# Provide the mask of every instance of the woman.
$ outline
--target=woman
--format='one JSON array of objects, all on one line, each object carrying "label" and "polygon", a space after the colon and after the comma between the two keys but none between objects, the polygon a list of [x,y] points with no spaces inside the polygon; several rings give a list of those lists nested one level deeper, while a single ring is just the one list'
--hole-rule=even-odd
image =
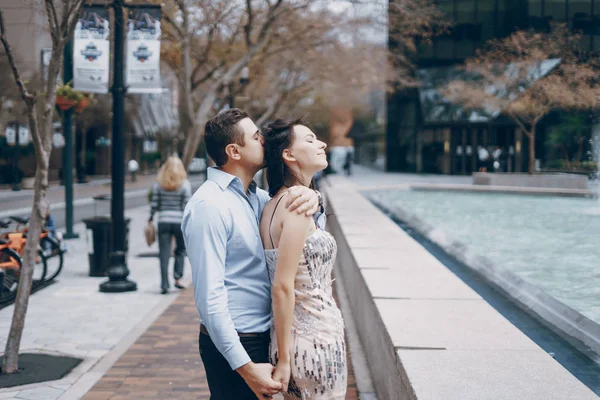
[{"label": "woman", "polygon": [[171,250],[171,243],[174,236],[176,242],[174,271],[175,287],[179,289],[185,289],[180,281],[183,275],[185,251],[185,245],[181,227],[182,218],[184,209],[191,196],[191,185],[187,178],[186,172],[182,162],[178,157],[174,156],[168,158],[159,171],[157,182],[153,187],[149,222],[153,220],[154,213],[159,212],[158,231],[159,254],[161,273],[161,294],[167,294],[170,287],[168,277],[168,267]]},{"label": "woman", "polygon": [[327,232],[318,228],[311,217],[291,212],[280,204],[290,187],[296,185],[310,185],[315,174],[327,167],[325,144],[317,139],[314,133],[300,120],[291,121],[277,120],[267,126],[264,132],[267,179],[272,200],[266,205],[262,215],[260,229],[272,286],[272,303],[274,322],[271,338],[270,360],[276,367],[272,378],[282,383],[284,399],[344,399],[347,385],[346,351],[343,320],[332,294],[332,272],[337,250],[335,239]]}]

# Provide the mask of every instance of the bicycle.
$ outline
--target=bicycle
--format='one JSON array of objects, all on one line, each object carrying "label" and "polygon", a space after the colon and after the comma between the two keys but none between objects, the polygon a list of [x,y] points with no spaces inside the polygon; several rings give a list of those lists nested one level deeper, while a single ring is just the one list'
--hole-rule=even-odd
[{"label": "bicycle", "polygon": [[[26,244],[28,228],[19,229],[21,225],[26,225],[30,219],[26,217],[24,218],[14,216],[9,219],[0,221],[0,228],[5,229],[10,226],[11,220],[17,223],[14,231],[3,233],[0,237],[0,303],[13,300],[16,295],[23,261],[24,248]],[[40,246],[35,262],[33,280],[32,284],[34,287],[48,281],[54,280],[62,270],[64,259],[63,255],[65,251],[62,247],[59,241],[49,236],[48,230],[43,230],[40,235]],[[50,276],[47,275],[50,269]]]},{"label": "bicycle", "polygon": [[[40,235],[38,255],[41,259],[41,262],[45,264],[46,274],[42,280],[50,281],[56,278],[60,273],[64,265],[64,254],[66,253],[66,249],[63,244],[61,238],[56,238],[52,237],[47,229],[43,228]],[[10,219],[16,222],[15,232],[18,232],[26,235],[29,229],[26,225],[29,223],[29,217],[25,217],[11,216]],[[19,230],[20,225],[26,226],[23,229]],[[18,252],[22,255],[24,253]]]},{"label": "bicycle", "polygon": [[22,258],[17,252],[10,247],[10,243],[8,240],[0,238],[0,304],[6,302],[13,300],[16,296],[22,263]]}]

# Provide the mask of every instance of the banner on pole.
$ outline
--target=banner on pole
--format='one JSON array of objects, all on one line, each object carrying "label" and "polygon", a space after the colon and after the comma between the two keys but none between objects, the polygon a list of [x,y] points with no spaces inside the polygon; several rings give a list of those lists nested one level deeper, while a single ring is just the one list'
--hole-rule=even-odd
[{"label": "banner on pole", "polygon": [[129,14],[127,38],[127,61],[126,80],[128,93],[156,93],[162,91],[160,75],[160,66],[161,10],[158,8],[143,7],[130,10]]},{"label": "banner on pole", "polygon": [[109,75],[110,44],[109,41],[110,29],[108,9],[99,7],[84,7],[83,13],[76,25],[74,34],[73,75],[73,83],[74,89],[82,92],[103,93],[108,93]]}]

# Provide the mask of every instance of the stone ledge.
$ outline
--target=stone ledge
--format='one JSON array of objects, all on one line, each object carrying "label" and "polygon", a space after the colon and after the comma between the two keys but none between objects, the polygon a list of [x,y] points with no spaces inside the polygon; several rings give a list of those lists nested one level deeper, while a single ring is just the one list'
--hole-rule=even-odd
[{"label": "stone ledge", "polygon": [[473,185],[480,185],[505,186],[525,187],[569,189],[579,189],[583,190],[588,189],[588,177],[583,175],[560,173],[537,173],[532,175],[519,173],[495,173],[475,172],[473,175]]},{"label": "stone ledge", "polygon": [[570,398],[581,400],[597,400],[597,396],[452,274],[436,259],[359,193],[355,186],[341,176],[328,177],[329,186],[324,189],[331,215],[327,226],[338,241],[337,275],[347,289],[350,305],[357,322],[357,329],[367,357],[378,398],[393,400],[421,400],[425,399],[464,400],[498,399],[559,400]]},{"label": "stone ledge", "polygon": [[472,252],[467,245],[458,241],[451,241],[444,232],[431,226],[417,217],[396,206],[388,207],[374,196],[370,199],[380,207],[406,223],[437,245],[450,255],[461,262],[518,305],[524,310],[547,325],[551,326],[554,331],[582,352],[587,354],[593,359],[600,363],[600,325],[563,303],[557,300],[536,286],[522,279],[512,272],[493,263],[485,257]]}]

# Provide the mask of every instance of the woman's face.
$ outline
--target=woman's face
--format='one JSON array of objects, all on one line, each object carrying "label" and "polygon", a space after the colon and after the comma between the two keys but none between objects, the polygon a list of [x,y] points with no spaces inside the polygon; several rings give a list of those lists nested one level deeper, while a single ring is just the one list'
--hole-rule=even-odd
[{"label": "woman's face", "polygon": [[307,127],[303,125],[297,125],[293,127],[294,137],[293,142],[288,150],[291,156],[295,159],[300,170],[304,173],[313,174],[326,168],[328,164],[325,149],[327,147],[325,143],[317,139],[316,135]]}]

